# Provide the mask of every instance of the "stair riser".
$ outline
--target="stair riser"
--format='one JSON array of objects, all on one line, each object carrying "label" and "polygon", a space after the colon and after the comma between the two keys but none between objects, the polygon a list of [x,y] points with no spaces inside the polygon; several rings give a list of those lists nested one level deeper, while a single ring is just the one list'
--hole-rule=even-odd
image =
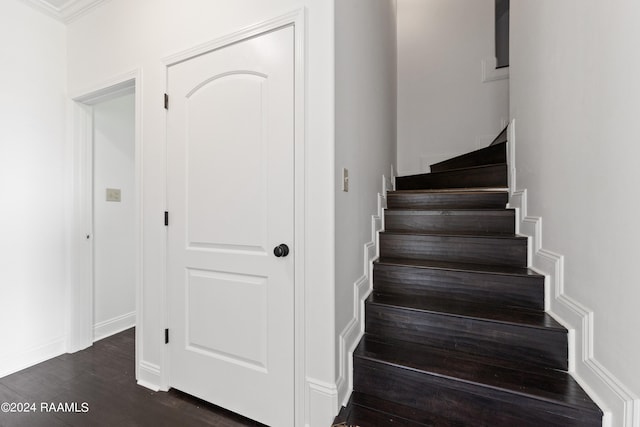
[{"label": "stair riser", "polygon": [[601,426],[601,419],[597,414],[497,390],[471,383],[462,382],[388,365],[371,360],[357,357],[354,360],[354,389],[377,397],[433,413],[444,414],[454,422],[469,426],[506,427],[538,427],[542,426],[553,427],[590,427]]},{"label": "stair riser", "polygon": [[424,232],[456,232],[506,234],[515,234],[515,214],[513,210],[491,211],[468,211],[440,210],[427,212],[391,211],[385,211],[385,229],[389,231]]},{"label": "stair riser", "polygon": [[387,196],[387,207],[396,209],[500,209],[504,208],[508,202],[508,197],[507,193],[487,193],[454,193],[450,194],[446,193],[389,193]]},{"label": "stair riser", "polygon": [[483,167],[448,171],[437,173],[419,175],[396,178],[396,190],[437,189],[462,188],[503,188],[508,186],[507,169],[506,164]]},{"label": "stair riser", "polygon": [[353,417],[346,426],[402,426],[406,425],[412,427],[466,427],[461,423],[453,420],[448,417],[446,413],[440,415],[418,410],[417,408],[399,404],[388,400],[378,399],[365,393],[354,391],[351,396],[351,402],[353,403],[354,409],[359,407],[374,410],[386,414],[401,414],[405,418],[397,419],[393,419],[393,424],[387,420],[383,420],[376,422],[369,422]]},{"label": "stair riser", "polygon": [[[343,427],[354,425],[371,426],[386,426],[391,425],[394,427],[425,427],[422,423],[419,424],[405,419],[382,412],[375,411],[368,408],[365,408],[354,405],[350,415],[346,420],[346,424],[342,424]],[[333,424],[341,425],[336,422]]]},{"label": "stair riser", "polygon": [[466,352],[471,354],[550,368],[568,370],[568,344],[566,332],[550,329],[543,329],[470,318],[465,318],[439,313],[426,312],[384,305],[374,304],[367,302],[365,306],[365,329],[367,333],[381,337],[393,337],[394,339]]},{"label": "stair riser", "polygon": [[380,253],[381,257],[413,259],[496,265],[523,267],[527,267],[527,240],[523,238],[497,238],[481,237],[410,235],[380,233]]},{"label": "stair riser", "polygon": [[374,264],[374,289],[378,292],[389,294],[422,297],[437,297],[502,306],[519,307],[537,310],[544,310],[544,278],[540,276],[518,276],[412,267]]},{"label": "stair riser", "polygon": [[498,144],[460,156],[430,166],[431,172],[440,172],[455,169],[485,165],[507,163],[506,144]]}]

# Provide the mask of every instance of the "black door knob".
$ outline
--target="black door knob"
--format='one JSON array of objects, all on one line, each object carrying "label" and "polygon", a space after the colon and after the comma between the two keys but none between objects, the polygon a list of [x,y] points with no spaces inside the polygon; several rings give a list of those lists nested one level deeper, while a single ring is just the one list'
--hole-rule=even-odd
[{"label": "black door knob", "polygon": [[289,249],[287,245],[285,244],[280,244],[274,248],[274,255],[277,257],[286,257],[289,253]]}]

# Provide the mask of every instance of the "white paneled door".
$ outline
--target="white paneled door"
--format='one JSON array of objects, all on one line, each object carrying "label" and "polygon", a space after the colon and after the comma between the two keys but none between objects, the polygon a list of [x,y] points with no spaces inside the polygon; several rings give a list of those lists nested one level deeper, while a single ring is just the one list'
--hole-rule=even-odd
[{"label": "white paneled door", "polygon": [[169,213],[167,275],[170,342],[170,386],[271,426],[294,426],[294,58],[294,28],[290,26],[241,41],[171,66],[168,71],[168,209]]}]

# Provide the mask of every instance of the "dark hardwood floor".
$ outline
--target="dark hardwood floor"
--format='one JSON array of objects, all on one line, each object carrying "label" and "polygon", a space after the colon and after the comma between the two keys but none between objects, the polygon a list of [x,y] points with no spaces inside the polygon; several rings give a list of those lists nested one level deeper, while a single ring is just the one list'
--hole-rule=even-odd
[{"label": "dark hardwood floor", "polygon": [[[0,403],[35,404],[36,411],[27,413],[10,413],[0,412],[0,427],[57,427],[68,426],[81,427],[118,426],[126,427],[141,426],[166,427],[185,426],[210,426],[233,427],[262,425],[178,391],[154,392],[136,384],[134,372],[134,328],[97,342],[89,349],[73,354],[66,354],[0,379]],[[42,404],[51,409],[52,403],[57,410],[60,403],[73,405],[69,408],[78,412],[43,412]]]}]

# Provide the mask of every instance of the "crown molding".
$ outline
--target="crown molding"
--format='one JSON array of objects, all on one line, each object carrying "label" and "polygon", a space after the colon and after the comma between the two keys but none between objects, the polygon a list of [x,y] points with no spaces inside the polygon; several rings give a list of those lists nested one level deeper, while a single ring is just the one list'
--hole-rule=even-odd
[{"label": "crown molding", "polygon": [[45,0],[22,0],[27,4],[65,24],[68,24],[82,16],[108,0],[67,0],[63,5],[58,7]]}]

